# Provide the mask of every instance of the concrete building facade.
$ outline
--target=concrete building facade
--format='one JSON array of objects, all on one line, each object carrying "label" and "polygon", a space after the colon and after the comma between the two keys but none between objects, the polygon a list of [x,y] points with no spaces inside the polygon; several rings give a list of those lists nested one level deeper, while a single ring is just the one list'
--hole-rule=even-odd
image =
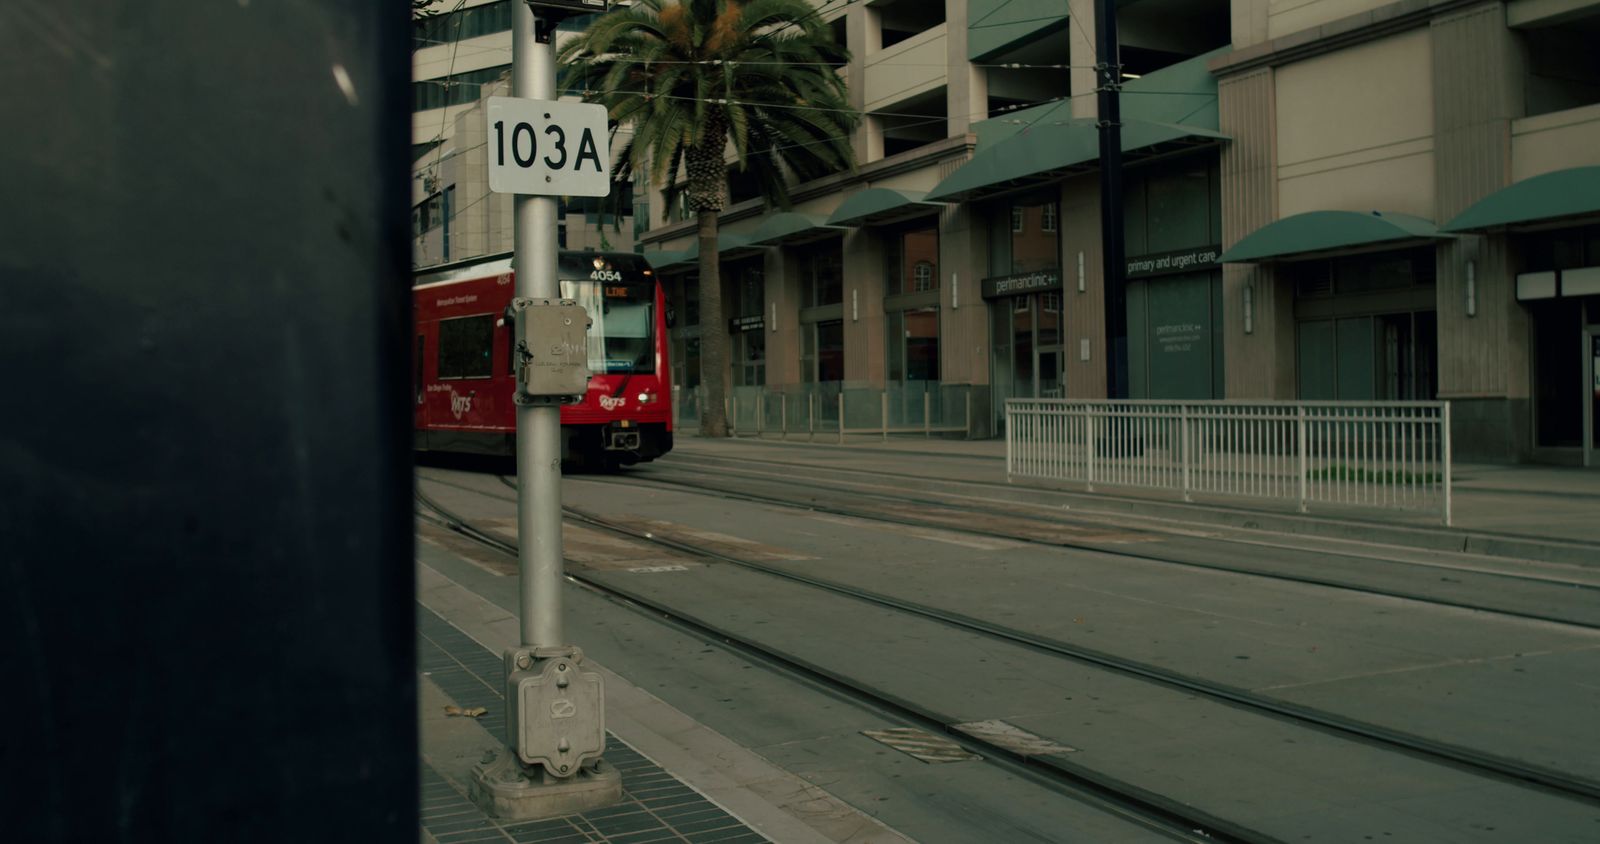
[{"label": "concrete building facade", "polygon": [[[773,395],[847,395],[848,428],[881,425],[916,428],[926,393],[937,423],[955,423],[970,403],[975,437],[1001,430],[1005,398],[1028,396],[1107,397],[1166,399],[1445,399],[1453,402],[1458,457],[1597,464],[1600,369],[1600,246],[1595,168],[1600,162],[1600,61],[1587,46],[1600,31],[1600,1],[1568,0],[1489,2],[1346,0],[1144,0],[1121,4],[1127,275],[1122,291],[1103,289],[1094,134],[1093,3],[1074,0],[868,0],[817,5],[854,57],[843,73],[865,118],[854,140],[858,170],[797,187],[793,214],[782,221],[735,183],[723,223],[723,284],[733,338],[731,377],[742,427],[773,420]],[[698,383],[693,223],[657,203],[642,243],[674,290],[679,385]],[[783,414],[814,413],[818,399],[784,400]],[[1110,299],[1127,317],[1106,325]]]},{"label": "concrete building facade", "polygon": [[[773,428],[819,417],[851,429],[945,427],[990,437],[1003,429],[1005,399],[1017,397],[1284,400],[1451,400],[1460,458],[1600,465],[1600,51],[1600,0],[1138,0],[1120,5],[1127,282],[1107,291],[1101,270],[1092,0],[813,0],[822,18],[853,55],[841,72],[864,119],[852,140],[857,168],[792,188],[792,208],[768,209],[742,174],[731,176],[720,247],[736,425]],[[481,86],[510,61],[509,32],[492,31],[495,2],[465,2],[487,22],[457,27],[460,39],[418,37],[416,124],[420,261],[443,252],[437,216],[453,220],[452,256],[509,249],[510,201],[485,191],[475,96],[449,80]],[[603,230],[611,247],[636,246],[656,263],[673,307],[674,373],[687,417],[696,413],[700,334],[694,224],[683,207],[667,208],[658,185],[636,185],[635,218]],[[566,224],[569,246],[599,245],[603,215]]]},{"label": "concrete building facade", "polygon": [[[484,97],[510,95],[512,0],[455,0],[436,4],[438,14],[413,22],[413,265],[423,267],[512,250],[513,214],[511,196],[488,191]],[[570,249],[635,251],[637,234],[635,200],[631,182],[624,179],[608,199],[565,199],[561,205],[559,243]],[[569,37],[590,19],[587,15],[563,23],[557,39]]]}]

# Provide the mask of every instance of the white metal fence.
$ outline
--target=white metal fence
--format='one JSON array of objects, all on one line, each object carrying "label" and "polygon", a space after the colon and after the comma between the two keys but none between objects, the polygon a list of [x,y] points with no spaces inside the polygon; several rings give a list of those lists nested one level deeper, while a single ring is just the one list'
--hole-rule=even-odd
[{"label": "white metal fence", "polygon": [[[924,381],[882,389],[846,387],[834,381],[820,384],[796,385],[786,388],[734,387],[724,402],[731,436],[817,439],[822,436],[843,442],[846,435],[874,435],[886,438],[891,434],[971,434],[972,412],[970,389]],[[697,424],[705,399],[703,386],[684,391],[674,385],[674,400],[680,424]]]},{"label": "white metal fence", "polygon": [[1029,478],[1082,483],[1092,492],[1099,484],[1179,490],[1187,501],[1197,494],[1242,496],[1295,501],[1304,513],[1315,503],[1438,512],[1447,526],[1451,521],[1450,409],[1447,402],[1242,402],[1086,401],[1051,399],[1015,399],[1006,403],[1007,472],[1010,479]]}]

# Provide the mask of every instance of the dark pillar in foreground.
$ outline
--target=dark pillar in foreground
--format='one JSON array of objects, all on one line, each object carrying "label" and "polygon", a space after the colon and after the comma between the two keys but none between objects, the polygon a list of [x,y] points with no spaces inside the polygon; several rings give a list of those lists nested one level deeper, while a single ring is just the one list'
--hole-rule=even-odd
[{"label": "dark pillar in foreground", "polygon": [[0,230],[0,360],[7,361],[0,427],[0,668],[5,688],[0,759],[8,841],[415,841],[417,778],[409,445],[408,264],[409,21],[403,2],[248,3],[189,0],[127,4],[78,0],[24,1],[0,25],[0,67],[11,84],[0,155],[7,164],[6,211]]}]

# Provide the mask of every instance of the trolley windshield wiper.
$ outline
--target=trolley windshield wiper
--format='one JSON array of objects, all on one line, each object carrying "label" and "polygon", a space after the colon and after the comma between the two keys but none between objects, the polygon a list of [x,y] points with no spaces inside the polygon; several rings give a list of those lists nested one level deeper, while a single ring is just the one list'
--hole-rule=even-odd
[{"label": "trolley windshield wiper", "polygon": [[643,364],[648,356],[654,351],[647,343],[646,348],[630,363],[630,367],[624,378],[612,395],[613,398],[624,394],[630,381],[633,376]]}]

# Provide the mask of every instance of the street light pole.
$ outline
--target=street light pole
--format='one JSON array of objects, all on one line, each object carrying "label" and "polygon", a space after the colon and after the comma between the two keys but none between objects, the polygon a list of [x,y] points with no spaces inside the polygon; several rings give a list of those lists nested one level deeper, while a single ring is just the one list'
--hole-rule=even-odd
[{"label": "street light pole", "polygon": [[1115,0],[1095,0],[1096,64],[1102,247],[1107,380],[1107,398],[1128,398],[1128,383],[1123,192],[1121,144],[1120,89],[1122,80]]},{"label": "street light pole", "polygon": [[[560,297],[556,186],[548,175],[514,195],[514,331],[518,377],[516,402],[521,646],[504,653],[508,746],[505,753],[491,753],[474,770],[469,792],[485,813],[514,821],[556,817],[612,805],[621,799],[621,774],[604,762],[604,699],[600,674],[584,670],[582,652],[566,641],[562,616],[563,564],[561,501],[561,403],[582,394],[586,379],[586,316],[582,308]],[[558,112],[554,36],[557,21],[567,12],[541,7],[537,0],[516,0],[513,5],[513,63],[511,100],[547,122]],[[539,133],[523,121],[511,132],[514,155],[522,131],[537,145]],[[576,381],[550,382],[559,369],[576,375]],[[561,137],[559,126],[544,131]],[[488,120],[495,122],[493,101]]]}]

